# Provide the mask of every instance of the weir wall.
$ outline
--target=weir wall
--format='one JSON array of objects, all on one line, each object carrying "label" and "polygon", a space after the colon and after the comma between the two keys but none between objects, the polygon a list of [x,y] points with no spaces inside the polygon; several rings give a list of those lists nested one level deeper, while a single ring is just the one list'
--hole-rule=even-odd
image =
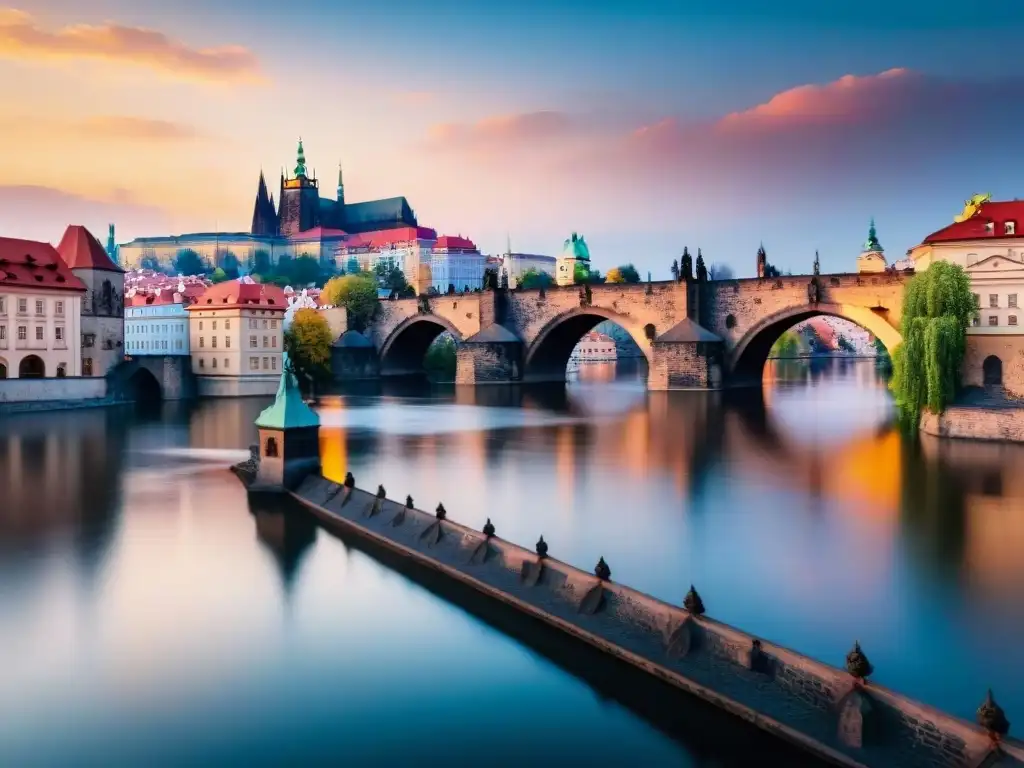
[{"label": "weir wall", "polygon": [[979,727],[870,683],[858,687],[847,673],[721,623],[674,606],[549,557],[541,559],[532,551],[386,499],[375,514],[373,495],[356,489],[350,491],[320,476],[308,476],[293,495],[329,526],[357,533],[528,614],[793,743],[834,764],[872,768],[961,768],[983,766],[1024,766],[1024,743],[1006,739],[996,751],[988,734]]}]

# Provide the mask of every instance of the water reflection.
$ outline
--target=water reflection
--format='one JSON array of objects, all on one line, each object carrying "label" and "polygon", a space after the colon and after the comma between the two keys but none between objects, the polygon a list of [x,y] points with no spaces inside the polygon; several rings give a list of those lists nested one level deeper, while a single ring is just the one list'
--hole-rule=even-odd
[{"label": "water reflection", "polygon": [[[0,764],[97,762],[129,732],[125,761],[157,765],[202,760],[297,760],[342,755],[356,762],[394,760],[379,722],[412,721],[424,765],[449,754],[454,720],[462,733],[487,734],[500,753],[536,761],[537,755],[674,765],[702,759],[694,741],[672,742],[557,667],[572,666],[542,650],[539,656],[361,553],[274,507],[251,506],[226,465],[245,455],[263,399],[172,405],[149,415],[114,409],[6,418],[0,431],[0,652],[6,684],[0,690]],[[853,639],[862,640],[881,681],[968,718],[991,683],[1012,720],[1024,720],[1024,672],[1016,662],[1016,639],[1023,630],[1024,448],[905,439],[891,426],[891,403],[870,362],[816,367],[770,366],[763,397],[738,399],[717,393],[647,393],[639,380],[578,377],[568,387],[451,389],[373,388],[324,397],[321,447],[325,473],[339,481],[350,470],[362,485],[384,484],[393,499],[410,494],[424,508],[443,500],[453,518],[478,527],[490,516],[502,537],[529,544],[543,532],[555,555],[588,568],[603,554],[618,579],[676,602],[693,581],[714,616],[839,665]],[[41,736],[54,719],[73,724],[59,741]],[[590,737],[595,730],[618,742],[613,755]],[[453,686],[451,669],[469,670]]]}]

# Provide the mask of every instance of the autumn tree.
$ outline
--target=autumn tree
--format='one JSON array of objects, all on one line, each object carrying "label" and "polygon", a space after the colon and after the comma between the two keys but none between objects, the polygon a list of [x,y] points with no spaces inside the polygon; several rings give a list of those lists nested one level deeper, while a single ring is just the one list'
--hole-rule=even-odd
[{"label": "autumn tree", "polygon": [[362,331],[372,320],[379,306],[377,281],[373,273],[360,273],[335,277],[328,281],[322,291],[320,300],[323,305],[340,306],[346,308],[349,328]]},{"label": "autumn tree", "polygon": [[331,375],[330,367],[332,336],[327,320],[316,309],[304,308],[296,311],[289,327],[284,334],[284,346],[301,389],[307,391],[311,382],[328,380]]}]

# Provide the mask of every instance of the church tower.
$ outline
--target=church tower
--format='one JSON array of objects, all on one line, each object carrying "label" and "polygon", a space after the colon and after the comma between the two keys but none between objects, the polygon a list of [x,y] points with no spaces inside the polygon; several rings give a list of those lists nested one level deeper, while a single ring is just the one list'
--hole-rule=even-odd
[{"label": "church tower", "polygon": [[268,193],[264,175],[261,169],[253,214],[251,229],[251,234],[265,236],[276,236],[278,231],[277,215],[272,199]]},{"label": "church tower", "polygon": [[283,174],[279,199],[279,235],[290,236],[320,226],[320,199],[317,179],[310,177],[307,169],[302,140],[299,138],[296,164],[291,179]]},{"label": "church tower", "polygon": [[863,246],[862,252],[857,259],[857,273],[875,273],[884,272],[887,268],[887,261],[882,247],[878,239],[874,219],[872,218],[870,224],[868,237]]}]

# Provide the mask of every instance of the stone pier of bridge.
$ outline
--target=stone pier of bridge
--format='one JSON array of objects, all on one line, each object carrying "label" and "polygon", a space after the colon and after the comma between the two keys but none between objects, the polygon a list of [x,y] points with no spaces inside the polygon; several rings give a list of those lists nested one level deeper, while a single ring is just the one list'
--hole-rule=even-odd
[{"label": "stone pier of bridge", "polygon": [[[820,275],[700,282],[661,282],[552,287],[542,290],[501,290],[384,301],[372,324],[364,332],[366,342],[360,347],[349,338],[334,351],[342,357],[342,371],[364,371],[366,376],[398,376],[422,371],[423,356],[438,334],[449,332],[458,344],[456,383],[470,385],[564,381],[567,361],[581,337],[607,319],[623,328],[639,347],[648,365],[648,387],[653,390],[718,388],[758,383],[771,347],[785,330],[808,318],[823,315],[845,318],[865,328],[891,350],[900,343],[899,327],[904,283],[911,276],[900,272],[875,275]],[[362,358],[374,357],[372,365]]]}]

